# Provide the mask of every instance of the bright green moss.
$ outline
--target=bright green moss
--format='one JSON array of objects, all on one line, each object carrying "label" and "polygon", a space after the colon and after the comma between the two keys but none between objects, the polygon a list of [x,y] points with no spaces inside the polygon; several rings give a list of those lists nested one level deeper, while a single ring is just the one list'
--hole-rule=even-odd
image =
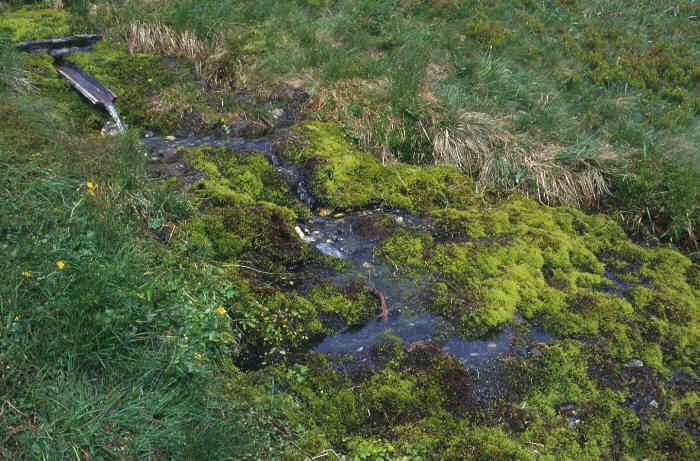
[{"label": "bright green moss", "polygon": [[243,154],[231,149],[221,148],[197,148],[185,150],[184,156],[189,165],[205,173],[208,177],[198,186],[201,196],[207,197],[230,193],[236,194],[230,203],[237,203],[235,197],[246,202],[255,201],[265,201],[284,206],[293,204],[294,200],[290,195],[286,183],[276,172],[266,157],[261,153]]},{"label": "bright green moss", "polygon": [[436,231],[441,236],[447,238],[464,238],[477,239],[483,237],[504,235],[508,233],[512,228],[508,213],[503,210],[497,209],[490,210],[487,214],[482,209],[474,208],[465,210],[461,210],[452,208],[445,209],[433,211],[431,214]]},{"label": "bright green moss", "polygon": [[[604,233],[601,228],[611,227],[609,222],[592,219],[574,210],[546,208],[526,199],[516,198],[493,207],[464,210],[442,210],[433,214],[437,231],[441,235],[478,239],[478,243],[438,244],[434,249],[429,263],[437,281],[434,308],[446,315],[458,318],[465,334],[478,335],[503,323],[511,321],[516,310],[530,318],[545,312],[558,312],[566,306],[566,294],[581,288],[605,287],[604,266],[586,243]],[[616,238],[618,233],[614,232],[597,245]],[[620,229],[612,225],[613,231]]]},{"label": "bright green moss", "polygon": [[285,265],[299,262],[311,256],[312,250],[299,239],[294,230],[298,216],[296,211],[305,212],[303,206],[290,195],[286,183],[276,173],[265,156],[261,154],[242,154],[230,149],[199,148],[185,150],[183,154],[189,165],[205,173],[206,177],[194,186],[192,193],[202,207],[202,215],[194,219],[183,228],[184,234],[195,252],[204,252],[218,259],[238,259],[245,255],[262,259],[261,264],[271,264],[281,271]]},{"label": "bright green moss", "polygon": [[20,41],[62,37],[70,34],[69,14],[67,10],[51,9],[44,9],[22,8],[11,11],[2,11],[0,18],[0,30],[5,29],[10,30],[11,38],[15,41]]},{"label": "bright green moss", "polygon": [[310,187],[320,205],[341,210],[360,209],[376,203],[408,210],[426,212],[433,208],[448,207],[463,207],[469,205],[473,193],[470,179],[456,169],[440,167],[427,167],[423,168],[402,164],[383,165],[372,155],[358,151],[344,136],[340,127],[333,124],[307,123],[304,130],[308,145],[293,158],[297,161],[304,161],[311,178]]},{"label": "bright green moss", "polygon": [[494,206],[439,210],[432,213],[436,233],[442,237],[468,239],[461,243],[442,243],[398,232],[381,245],[380,254],[398,267],[424,270],[433,280],[432,310],[456,321],[465,336],[478,336],[512,321],[516,313],[533,320],[558,337],[605,338],[607,352],[621,360],[642,357],[651,366],[665,372],[671,367],[687,368],[698,357],[698,292],[693,280],[696,269],[686,257],[670,249],[646,249],[630,243],[615,222],[600,216],[588,216],[574,209],[544,207],[529,200],[517,197]]},{"label": "bright green moss", "polygon": [[426,261],[426,248],[432,244],[432,238],[428,235],[419,235],[415,236],[403,229],[398,229],[393,235],[383,242],[379,248],[379,255],[389,262],[398,270],[403,272],[416,271],[423,271],[427,268]]}]

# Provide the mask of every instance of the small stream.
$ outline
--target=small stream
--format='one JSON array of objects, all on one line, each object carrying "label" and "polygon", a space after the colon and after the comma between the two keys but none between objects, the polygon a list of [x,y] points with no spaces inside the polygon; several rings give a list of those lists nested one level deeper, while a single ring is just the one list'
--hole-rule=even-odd
[{"label": "small stream", "polygon": [[[366,357],[372,347],[384,342],[389,335],[400,338],[405,345],[421,341],[432,341],[469,368],[479,368],[491,365],[498,357],[515,353],[517,348],[552,340],[551,336],[533,327],[520,317],[491,337],[478,340],[466,340],[460,337],[451,323],[427,311],[430,295],[430,281],[423,276],[401,272],[376,254],[376,249],[382,240],[381,232],[375,232],[373,223],[382,222],[411,231],[431,232],[428,220],[397,210],[377,208],[331,217],[323,217],[316,214],[298,224],[299,237],[325,255],[346,261],[346,269],[325,276],[326,281],[341,287],[358,281],[382,293],[386,298],[389,309],[388,318],[371,320],[359,328],[351,329],[326,337],[311,349],[316,352],[337,357]],[[272,139],[247,140],[234,138],[226,139],[205,136],[176,139],[149,137],[142,142],[152,153],[152,159],[165,159],[187,183],[201,179],[201,174],[187,171],[189,167],[177,154],[178,149],[193,147],[231,148],[241,153],[259,152],[265,155],[301,201],[313,210],[313,200],[304,183],[300,167],[283,159],[275,153]]]}]

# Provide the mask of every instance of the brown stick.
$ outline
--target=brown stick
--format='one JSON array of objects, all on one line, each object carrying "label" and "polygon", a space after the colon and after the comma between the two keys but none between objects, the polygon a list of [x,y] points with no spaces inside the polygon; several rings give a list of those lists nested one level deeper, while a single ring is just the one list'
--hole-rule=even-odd
[{"label": "brown stick", "polygon": [[370,293],[377,297],[380,302],[381,308],[381,312],[380,316],[384,322],[388,322],[388,306],[387,301],[385,295],[375,288],[369,288]]}]

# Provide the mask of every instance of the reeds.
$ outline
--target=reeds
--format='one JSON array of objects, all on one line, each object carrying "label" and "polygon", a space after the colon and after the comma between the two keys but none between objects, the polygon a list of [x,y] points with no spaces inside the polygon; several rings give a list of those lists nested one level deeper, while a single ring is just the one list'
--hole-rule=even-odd
[{"label": "reeds", "polygon": [[589,161],[577,156],[566,156],[563,147],[552,144],[540,144],[528,147],[505,130],[505,122],[482,113],[464,112],[450,128],[432,129],[433,155],[436,163],[456,166],[474,176],[479,191],[505,191],[518,190],[546,205],[564,205],[582,207],[594,205],[603,194],[608,193],[608,187],[603,173]]}]

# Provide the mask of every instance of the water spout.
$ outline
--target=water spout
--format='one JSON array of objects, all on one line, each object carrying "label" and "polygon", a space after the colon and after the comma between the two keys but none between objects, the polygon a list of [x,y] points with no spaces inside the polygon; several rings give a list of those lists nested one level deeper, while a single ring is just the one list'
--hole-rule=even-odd
[{"label": "water spout", "polygon": [[113,104],[109,104],[105,106],[105,108],[112,118],[116,124],[118,133],[122,133],[125,131],[125,127],[120,118],[118,113],[116,109]]}]

